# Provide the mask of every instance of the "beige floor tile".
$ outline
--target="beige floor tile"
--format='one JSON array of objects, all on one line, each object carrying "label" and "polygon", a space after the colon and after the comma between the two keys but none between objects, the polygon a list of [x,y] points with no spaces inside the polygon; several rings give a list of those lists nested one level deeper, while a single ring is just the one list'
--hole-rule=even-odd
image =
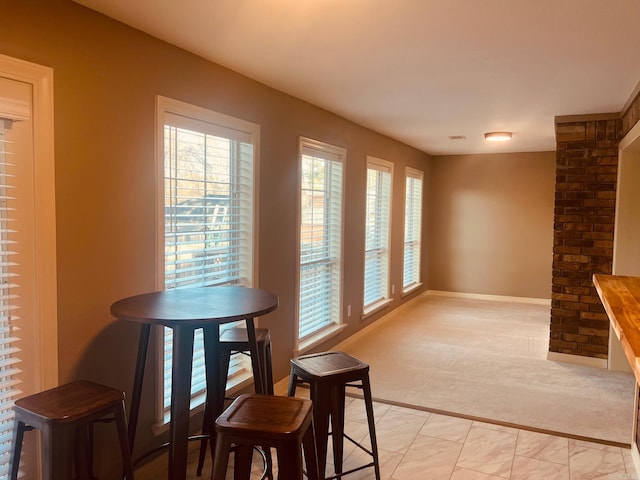
[{"label": "beige floor tile", "polygon": [[[351,399],[353,400],[345,405],[345,418],[355,422],[366,423],[368,422],[364,400],[358,399]],[[391,407],[390,405],[377,402],[373,402],[374,420],[376,421],[384,415]]]},{"label": "beige floor tile", "polygon": [[455,467],[450,480],[504,480],[500,477],[496,476],[474,471],[466,469],[459,467]]},{"label": "beige floor tile", "polygon": [[594,442],[590,442],[582,440],[572,439],[568,440],[570,454],[574,450],[584,448],[592,449],[597,450],[602,450],[612,452],[619,452],[620,448],[615,446]]},{"label": "beige floor tile", "polygon": [[616,480],[628,478],[621,450],[617,447],[613,447],[605,449],[595,448],[589,448],[579,445],[574,445],[570,450],[569,462],[570,480],[598,479]]},{"label": "beige floor tile", "polygon": [[[381,480],[386,480],[390,479],[392,474],[398,466],[404,455],[392,452],[379,449],[378,452],[381,476]],[[373,462],[372,456],[360,449],[356,449],[352,453],[345,461],[343,471],[347,471]],[[344,480],[371,480],[375,478],[374,472],[374,468],[371,466],[348,475]]]},{"label": "beige floor tile", "polygon": [[633,461],[631,449],[621,449],[622,454],[625,467],[627,473],[630,478],[636,479],[640,478],[639,473]]},{"label": "beige floor tile", "polygon": [[426,421],[425,417],[390,410],[376,423],[376,430],[378,447],[385,450],[398,453],[405,453],[411,445],[420,430]]},{"label": "beige floor tile", "polygon": [[[345,433],[355,441],[369,448],[370,444],[369,437],[369,432],[367,424],[345,420]],[[358,447],[351,442],[346,437],[343,441],[343,458],[347,458]],[[328,436],[327,455],[327,463],[333,464],[333,444],[332,437]]]},{"label": "beige floor tile", "polygon": [[568,465],[569,459],[569,444],[568,439],[535,432],[519,430],[516,449],[516,455],[563,465]]},{"label": "beige floor tile", "polygon": [[514,459],[510,480],[569,480],[569,467],[565,464],[560,464],[532,458],[518,456],[516,455]]},{"label": "beige floor tile", "polygon": [[516,428],[496,423],[490,423],[486,422],[474,421],[472,426],[475,426],[491,430],[499,431],[501,432],[517,434],[519,430]]},{"label": "beige floor tile", "polygon": [[516,433],[501,431],[479,427],[474,425],[470,430],[456,466],[484,473],[495,475],[504,478],[509,478],[515,452],[517,437]]},{"label": "beige floor tile", "polygon": [[427,418],[432,414],[425,410],[421,410],[397,405],[393,405],[389,407],[389,411],[399,413],[406,413]]},{"label": "beige floor tile", "polygon": [[412,480],[427,479],[434,480],[449,480],[455,466],[462,447],[461,443],[444,440],[432,437],[419,435],[413,443],[401,462],[392,475],[392,479],[397,480]]},{"label": "beige floor tile", "polygon": [[427,420],[420,432],[421,435],[426,435],[442,439],[463,443],[466,439],[472,424],[471,420],[447,416],[436,414],[432,414]]}]

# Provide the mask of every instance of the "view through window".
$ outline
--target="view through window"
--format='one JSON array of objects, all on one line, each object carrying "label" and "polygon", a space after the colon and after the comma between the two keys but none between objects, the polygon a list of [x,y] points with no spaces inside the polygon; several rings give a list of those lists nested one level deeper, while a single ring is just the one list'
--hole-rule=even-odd
[{"label": "view through window", "polygon": [[[163,161],[163,232],[164,254],[162,274],[164,289],[226,285],[253,286],[254,165],[259,131],[256,125],[193,106],[161,98]],[[203,403],[206,385],[202,331],[196,330],[192,379],[192,408]],[[172,331],[166,327],[163,342],[164,353],[163,404],[161,422],[167,422],[170,406],[172,347]],[[242,367],[240,362],[232,364],[230,378],[239,373]]]},{"label": "view through window", "polygon": [[298,338],[301,343],[315,335],[322,335],[322,331],[331,326],[340,324],[342,260],[342,226],[343,164],[346,155],[344,149],[309,139],[302,138],[300,142],[300,165],[301,175],[300,198],[300,232],[298,318]]}]

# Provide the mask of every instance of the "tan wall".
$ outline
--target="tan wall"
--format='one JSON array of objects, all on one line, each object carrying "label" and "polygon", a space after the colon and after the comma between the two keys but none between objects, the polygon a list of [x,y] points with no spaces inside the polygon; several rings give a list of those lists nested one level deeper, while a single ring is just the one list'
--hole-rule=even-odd
[{"label": "tan wall", "polygon": [[553,232],[555,162],[555,152],[446,156],[434,157],[432,163],[429,204],[430,212],[428,269],[430,290],[539,298],[550,299]]},{"label": "tan wall", "polygon": [[[296,203],[297,147],[300,134],[348,148],[345,225],[344,312],[350,303],[353,313],[343,333],[318,349],[330,347],[369,323],[359,321],[362,301],[366,154],[396,162],[394,190],[394,224],[391,273],[394,284],[401,285],[403,171],[406,165],[427,171],[429,157],[423,153],[183,51],[66,0],[20,1],[3,4],[0,53],[54,68],[57,238],[60,382],[86,377],[130,392],[137,341],[137,326],[113,320],[108,307],[119,298],[155,290],[155,159],[155,95],[163,95],[261,124],[260,180],[259,286],[278,294],[281,306],[261,323],[272,329],[275,379],[285,378],[294,343],[294,301],[296,262]],[[152,370],[147,377],[138,446],[139,451],[156,442],[149,428],[153,413],[152,394],[154,375]],[[400,305],[399,287],[392,306]]]}]

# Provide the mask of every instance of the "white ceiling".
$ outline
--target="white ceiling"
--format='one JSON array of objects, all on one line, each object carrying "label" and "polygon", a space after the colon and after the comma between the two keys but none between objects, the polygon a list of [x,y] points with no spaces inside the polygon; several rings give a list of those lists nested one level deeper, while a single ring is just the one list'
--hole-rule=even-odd
[{"label": "white ceiling", "polygon": [[[620,112],[640,80],[640,0],[96,0],[74,0],[83,5],[277,89],[327,109],[367,127],[435,155],[450,154],[555,150],[554,117],[560,115]],[[505,144],[485,143],[482,133],[497,130],[514,131],[513,140]],[[449,136],[465,135],[466,140],[451,140]]]}]

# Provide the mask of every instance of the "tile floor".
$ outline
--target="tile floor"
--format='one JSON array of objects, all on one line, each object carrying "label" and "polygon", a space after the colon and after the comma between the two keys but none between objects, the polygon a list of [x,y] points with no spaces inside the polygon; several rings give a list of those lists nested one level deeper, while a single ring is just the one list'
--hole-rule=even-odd
[{"label": "tile floor", "polygon": [[[630,450],[506,427],[383,404],[376,404],[375,413],[382,478],[386,480],[417,480],[421,479],[444,480],[496,480],[500,479],[553,480],[604,479],[617,480],[638,478],[631,457]],[[351,399],[347,413],[347,432],[367,434],[364,407],[361,400]],[[363,471],[356,475],[350,476],[352,480],[373,478],[371,471]],[[354,450],[353,454],[347,457],[346,466],[353,465],[362,452]]]},{"label": "tile floor", "polygon": [[[520,480],[576,480],[589,479],[626,480],[639,478],[635,469],[628,449],[554,436],[384,404],[375,403],[375,414],[382,480],[497,480],[501,479]],[[368,432],[364,405],[361,399],[347,398],[345,432],[368,447]],[[367,463],[371,457],[347,441],[345,445],[345,470]],[[166,458],[162,458],[136,471],[136,480],[163,478],[159,472],[166,467]],[[344,479],[353,480],[374,479],[373,469],[369,468],[349,475]],[[196,477],[193,471],[189,479],[208,478],[210,467],[208,460],[202,477]],[[327,463],[328,474],[334,473],[330,459]],[[251,480],[260,478],[257,466]],[[229,480],[233,478],[231,468],[226,476]],[[196,470],[193,463],[189,470]]]}]

